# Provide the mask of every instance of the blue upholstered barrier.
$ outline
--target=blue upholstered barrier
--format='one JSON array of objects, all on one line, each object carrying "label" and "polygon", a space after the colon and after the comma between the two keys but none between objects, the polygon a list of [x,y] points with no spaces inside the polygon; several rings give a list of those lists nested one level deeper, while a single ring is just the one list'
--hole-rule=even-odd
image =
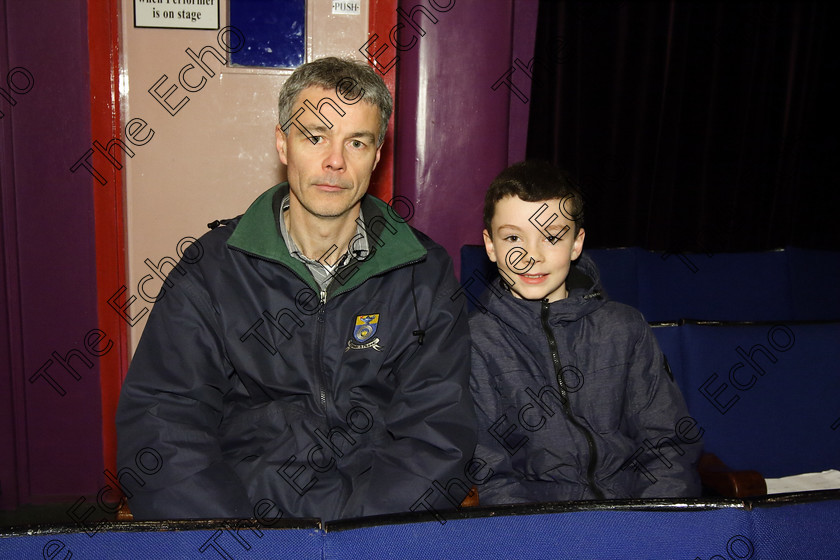
[{"label": "blue upholstered barrier", "polygon": [[643,251],[637,248],[620,248],[616,249],[605,249],[585,250],[586,254],[591,257],[598,267],[600,272],[602,285],[609,298],[638,308],[639,304],[638,260]]},{"label": "blue upholstered barrier", "polygon": [[793,292],[792,301],[794,320],[836,320],[840,319],[840,271],[840,253],[836,252],[790,248],[788,264]]},{"label": "blue upholstered barrier", "polygon": [[183,528],[176,523],[163,523],[147,522],[143,528],[135,524],[112,523],[90,536],[84,532],[55,532],[47,528],[43,530],[46,534],[0,537],[0,557],[4,560],[46,559],[50,560],[91,559],[172,559],[193,558],[200,559],[235,558],[296,560],[321,559],[325,534],[319,529],[273,529],[261,528],[236,531],[225,528],[199,530]]},{"label": "blue upholstered barrier", "polygon": [[773,323],[748,325],[706,325],[686,324],[680,327],[682,376],[687,387],[683,387],[691,414],[705,430],[704,439],[706,450],[715,453],[733,469],[754,469],[771,478],[840,467],[839,432],[835,431],[840,409],[837,398],[840,393],[840,323]]},{"label": "blue upholstered barrier", "polygon": [[431,514],[389,516],[325,523],[321,528],[243,529],[238,532],[214,522],[204,522],[204,528],[190,528],[176,522],[112,523],[91,538],[82,532],[66,532],[68,528],[39,528],[30,536],[24,531],[0,533],[0,558],[11,560],[37,558],[66,560],[72,558],[207,558],[246,559],[271,558],[300,560],[439,559],[480,560],[525,559],[703,559],[722,558],[767,560],[836,558],[840,543],[840,490],[742,501],[734,500],[679,500],[627,501],[611,503],[583,502],[470,509],[459,512],[439,512],[443,524]]},{"label": "blue upholstered barrier", "polygon": [[787,255],[784,251],[745,253],[722,253],[707,257],[703,255],[691,255],[690,266],[675,256],[663,259],[668,254],[640,251],[637,256],[639,307],[648,321],[666,321],[684,318],[725,321],[792,320],[791,289],[788,276]]},{"label": "blue upholstered barrier", "polygon": [[734,535],[751,536],[750,513],[741,509],[718,509],[705,511],[669,512],[633,511],[590,511],[452,520],[443,525],[433,521],[417,524],[373,527],[331,534],[327,543],[327,557],[345,560],[368,558],[483,560],[487,559],[632,558],[655,558],[659,559],[707,557],[725,550],[727,541]]},{"label": "blue upholstered barrier", "polygon": [[[838,525],[838,502],[823,502],[821,503],[794,504],[781,507],[757,508],[751,512],[750,519],[753,525],[753,531],[756,554],[754,558],[794,559],[799,558],[838,558],[840,554],[840,533],[837,529]],[[736,554],[728,558],[739,558]]]}]

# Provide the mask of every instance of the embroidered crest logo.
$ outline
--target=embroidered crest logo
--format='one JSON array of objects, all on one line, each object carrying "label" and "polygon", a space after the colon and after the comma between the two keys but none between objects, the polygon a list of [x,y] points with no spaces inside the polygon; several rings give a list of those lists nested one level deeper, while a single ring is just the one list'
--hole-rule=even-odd
[{"label": "embroidered crest logo", "polygon": [[379,314],[368,314],[356,316],[353,337],[356,340],[348,340],[345,352],[352,349],[357,350],[371,348],[377,351],[383,351],[379,344],[380,338],[372,338],[377,331],[379,319]]}]

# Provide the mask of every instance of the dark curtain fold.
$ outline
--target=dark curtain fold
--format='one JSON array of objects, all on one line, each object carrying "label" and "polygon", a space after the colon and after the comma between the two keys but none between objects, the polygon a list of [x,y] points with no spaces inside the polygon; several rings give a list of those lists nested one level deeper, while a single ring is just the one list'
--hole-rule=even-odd
[{"label": "dark curtain fold", "polygon": [[529,124],[527,157],[546,159],[570,170],[582,184],[587,197],[587,245],[591,247],[641,246],[645,248],[711,252],[766,250],[790,245],[840,250],[838,181],[833,164],[838,155],[837,123],[840,12],[834,3],[726,2],[540,2]]}]

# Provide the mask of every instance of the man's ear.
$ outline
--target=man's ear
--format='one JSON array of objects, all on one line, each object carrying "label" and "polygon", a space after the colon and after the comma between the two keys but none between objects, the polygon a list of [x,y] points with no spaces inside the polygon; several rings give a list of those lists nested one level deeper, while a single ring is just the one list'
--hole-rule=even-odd
[{"label": "man's ear", "polygon": [[485,247],[488,257],[493,263],[497,262],[494,246],[492,239],[488,231],[485,228],[482,233]]},{"label": "man's ear", "polygon": [[276,143],[276,147],[280,161],[285,165],[287,165],[287,143],[288,139],[287,135],[283,132],[281,124],[277,123],[275,131]]},{"label": "man's ear", "polygon": [[571,260],[575,260],[581,255],[583,248],[585,235],[585,231],[582,227],[578,233],[575,239],[573,244],[572,251]]},{"label": "man's ear", "polygon": [[383,145],[384,145],[384,141],[383,144],[378,145],[380,146],[376,149],[375,159],[372,167],[371,172],[375,169],[377,165],[380,160],[381,154],[382,145]]}]

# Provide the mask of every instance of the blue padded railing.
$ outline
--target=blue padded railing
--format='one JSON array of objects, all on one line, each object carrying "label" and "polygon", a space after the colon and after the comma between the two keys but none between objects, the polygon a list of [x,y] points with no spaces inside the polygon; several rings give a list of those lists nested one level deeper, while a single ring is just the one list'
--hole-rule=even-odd
[{"label": "blue padded railing", "polygon": [[643,559],[716,558],[768,560],[836,558],[840,545],[840,490],[739,501],[699,499],[569,503],[462,509],[458,511],[410,514],[322,523],[301,523],[285,519],[271,527],[255,525],[253,521],[237,521],[112,523],[99,526],[100,531],[91,536],[74,527],[42,527],[0,531],[0,559],[138,558],[277,559],[299,560],[454,559],[458,560],[637,558]]}]

